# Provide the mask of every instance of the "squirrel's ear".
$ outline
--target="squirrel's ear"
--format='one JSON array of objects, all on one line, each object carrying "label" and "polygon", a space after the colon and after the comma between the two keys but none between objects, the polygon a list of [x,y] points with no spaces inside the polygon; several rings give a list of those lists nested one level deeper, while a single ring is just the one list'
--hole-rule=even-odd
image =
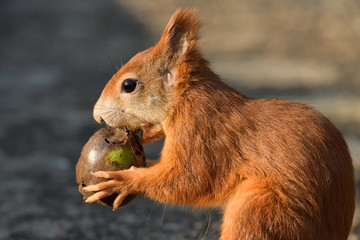
[{"label": "squirrel's ear", "polygon": [[197,10],[192,8],[184,8],[182,9],[178,9],[173,15],[167,25],[159,42],[156,46],[156,52],[160,52],[160,54],[165,55],[167,59],[175,63],[191,49],[196,48],[196,42],[198,38],[198,34],[200,26],[197,17]]}]

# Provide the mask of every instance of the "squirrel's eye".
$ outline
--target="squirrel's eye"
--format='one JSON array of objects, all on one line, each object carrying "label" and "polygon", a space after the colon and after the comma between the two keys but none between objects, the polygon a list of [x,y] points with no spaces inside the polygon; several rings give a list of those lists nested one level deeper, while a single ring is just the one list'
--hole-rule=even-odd
[{"label": "squirrel's eye", "polygon": [[134,91],[136,88],[137,84],[137,80],[131,79],[125,79],[122,84],[122,91],[127,92],[125,93],[130,93]]}]

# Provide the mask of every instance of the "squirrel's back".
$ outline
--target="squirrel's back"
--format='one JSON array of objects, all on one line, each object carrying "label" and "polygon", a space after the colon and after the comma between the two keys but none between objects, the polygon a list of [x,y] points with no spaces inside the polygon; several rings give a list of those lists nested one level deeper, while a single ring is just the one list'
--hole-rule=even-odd
[{"label": "squirrel's back", "polygon": [[277,99],[253,99],[236,92],[214,75],[212,79],[204,79],[187,83],[186,91],[182,88],[174,114],[167,126],[166,132],[171,144],[165,144],[164,153],[170,148],[175,160],[181,161],[187,167],[186,171],[194,171],[194,180],[201,179],[198,191],[204,194],[211,192],[215,195],[211,202],[201,202],[200,205],[215,205],[219,202],[241,205],[241,211],[235,216],[242,221],[246,234],[254,234],[254,239],[345,239],[350,230],[355,201],[353,166],[347,145],[342,135],[329,120],[308,105]]}]

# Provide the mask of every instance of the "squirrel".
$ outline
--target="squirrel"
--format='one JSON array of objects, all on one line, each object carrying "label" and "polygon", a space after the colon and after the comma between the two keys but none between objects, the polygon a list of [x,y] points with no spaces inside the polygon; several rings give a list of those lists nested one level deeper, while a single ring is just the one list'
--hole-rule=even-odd
[{"label": "squirrel", "polygon": [[83,189],[95,193],[85,201],[91,203],[114,193],[120,193],[113,204],[115,210],[127,194],[142,194],[159,202],[197,207],[221,208],[223,212],[220,240],[256,239],[267,240],[309,240],[313,239],[342,240],[347,238],[351,228],[355,204],[355,188],[353,164],[347,145],[342,135],[330,121],[308,105],[279,99],[255,99],[240,93],[225,83],[211,69],[198,48],[199,22],[196,8],[182,8],[175,12],[168,23],[158,44],[137,54],[115,74],[105,87],[94,108],[93,115],[98,123],[104,122],[111,127],[128,127],[133,130],[142,132],[141,143],[146,144],[165,138],[160,158],[157,163],[145,168],[135,168],[119,171],[103,171],[92,173],[97,177],[107,178],[104,182]]}]

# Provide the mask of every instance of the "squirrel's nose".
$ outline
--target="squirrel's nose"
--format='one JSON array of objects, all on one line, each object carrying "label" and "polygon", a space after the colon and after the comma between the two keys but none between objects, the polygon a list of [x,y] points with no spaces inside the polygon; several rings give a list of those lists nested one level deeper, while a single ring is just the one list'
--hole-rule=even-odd
[{"label": "squirrel's nose", "polygon": [[102,117],[100,116],[94,116],[95,121],[99,122],[97,123],[102,123],[104,121]]},{"label": "squirrel's nose", "polygon": [[105,120],[101,117],[102,113],[101,108],[99,108],[98,104],[99,103],[95,104],[93,112],[93,118],[94,118],[96,122],[101,123]]}]

